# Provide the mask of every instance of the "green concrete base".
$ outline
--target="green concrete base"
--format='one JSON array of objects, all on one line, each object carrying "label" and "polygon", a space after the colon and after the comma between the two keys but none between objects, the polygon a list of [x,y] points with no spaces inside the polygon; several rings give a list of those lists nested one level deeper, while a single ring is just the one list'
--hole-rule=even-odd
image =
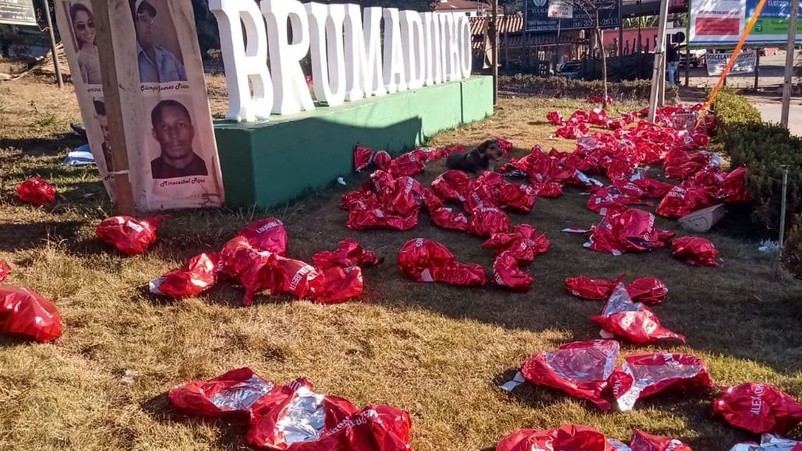
[{"label": "green concrete base", "polygon": [[340,177],[353,173],[353,147],[357,144],[378,150],[382,148],[395,155],[421,145],[434,134],[466,123],[482,120],[493,113],[492,77],[478,76],[460,81],[345,104],[334,108],[322,107],[312,112],[273,118],[269,121],[256,123],[236,123],[216,120],[215,131],[226,193],[226,204],[231,207],[253,206],[268,208],[290,201],[312,190],[327,186]]}]

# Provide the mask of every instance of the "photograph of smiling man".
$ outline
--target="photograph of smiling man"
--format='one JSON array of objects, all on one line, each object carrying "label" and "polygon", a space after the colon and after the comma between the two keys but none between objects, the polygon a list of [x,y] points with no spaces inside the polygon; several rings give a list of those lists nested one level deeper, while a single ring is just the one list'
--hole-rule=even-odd
[{"label": "photograph of smiling man", "polygon": [[177,81],[186,81],[187,77],[180,48],[173,24],[168,12],[166,3],[162,0],[130,0],[131,8],[135,27],[137,44],[137,61],[139,69],[141,83],[167,83]]}]

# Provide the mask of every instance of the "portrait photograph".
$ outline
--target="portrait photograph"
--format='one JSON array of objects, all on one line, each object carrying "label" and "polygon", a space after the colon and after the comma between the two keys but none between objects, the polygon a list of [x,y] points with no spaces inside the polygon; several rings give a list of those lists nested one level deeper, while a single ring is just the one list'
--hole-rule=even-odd
[{"label": "portrait photograph", "polygon": [[89,1],[82,2],[71,0],[65,0],[63,4],[69,26],[65,41],[70,41],[67,45],[71,44],[75,53],[82,82],[88,85],[102,85],[102,80],[96,38],[95,22]]},{"label": "portrait photograph", "polygon": [[155,180],[203,176],[209,176],[208,166],[202,155],[202,151],[197,138],[198,134],[197,125],[193,117],[191,100],[190,96],[175,96],[178,98],[169,98],[155,97],[147,101],[145,110],[147,123],[145,136],[149,151],[149,162],[151,177]]},{"label": "portrait photograph", "polygon": [[177,33],[169,11],[168,0],[129,0],[135,29],[137,61],[141,83],[167,83],[187,80],[183,57]]}]

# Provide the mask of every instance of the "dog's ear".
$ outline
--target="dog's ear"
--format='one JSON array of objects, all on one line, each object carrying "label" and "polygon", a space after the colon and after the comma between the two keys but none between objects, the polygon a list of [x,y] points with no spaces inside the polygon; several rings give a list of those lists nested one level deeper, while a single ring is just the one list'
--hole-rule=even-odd
[{"label": "dog's ear", "polygon": [[487,153],[489,147],[493,145],[496,142],[492,140],[487,140],[478,146],[477,150],[481,153],[483,154]]}]

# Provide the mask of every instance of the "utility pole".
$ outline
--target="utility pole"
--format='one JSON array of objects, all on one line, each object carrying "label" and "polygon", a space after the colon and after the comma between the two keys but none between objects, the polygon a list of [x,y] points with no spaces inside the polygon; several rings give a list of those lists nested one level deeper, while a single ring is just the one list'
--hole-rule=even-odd
[{"label": "utility pole", "polygon": [[792,81],[793,69],[797,22],[799,9],[799,0],[791,0],[791,9],[788,24],[788,40],[786,48],[786,58],[784,78],[782,103],[781,118],[781,123],[784,127],[788,128],[790,109],[791,85]]},{"label": "utility pole", "polygon": [[661,0],[658,28],[658,33],[657,42],[655,46],[654,61],[654,66],[649,107],[649,114],[648,119],[651,124],[655,122],[657,106],[661,82],[665,77],[664,71],[666,34],[668,13],[669,0]]},{"label": "utility pole", "polygon": [[497,102],[498,94],[498,59],[499,54],[498,49],[498,0],[493,0],[492,11],[492,20],[490,25],[490,29],[492,46],[492,67],[493,89],[493,98],[494,106]]}]

